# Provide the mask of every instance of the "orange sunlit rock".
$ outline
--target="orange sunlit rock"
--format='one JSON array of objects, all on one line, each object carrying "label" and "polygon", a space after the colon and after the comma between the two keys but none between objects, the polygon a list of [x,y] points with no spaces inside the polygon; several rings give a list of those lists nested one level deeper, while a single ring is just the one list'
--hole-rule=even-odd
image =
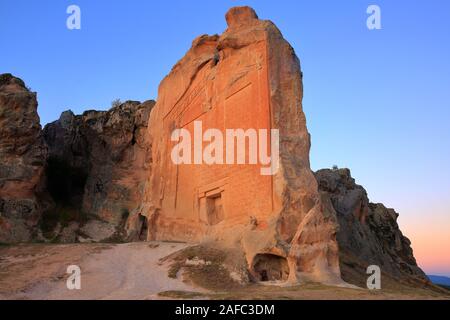
[{"label": "orange sunlit rock", "polygon": [[[256,14],[249,6],[230,9],[226,16],[228,28],[222,35],[201,36],[194,40],[191,48],[161,83],[157,102],[150,116],[148,138],[152,148],[152,171],[147,183],[144,202],[138,210],[139,215],[146,217],[148,225],[147,239],[191,241],[214,240],[225,246],[238,246],[242,248],[250,268],[257,278],[266,276],[257,273],[261,265],[278,264],[281,279],[294,282],[309,279],[326,282],[339,282],[340,276],[336,238],[336,220],[333,207],[319,196],[317,183],[310,169],[309,159],[310,139],[302,107],[302,75],[298,59],[293,49],[272,22],[258,19]],[[278,129],[280,136],[280,167],[274,176],[260,175],[260,165],[248,164],[174,164],[170,157],[174,143],[170,138],[174,129],[185,128],[194,136],[194,121],[201,121],[203,129],[216,128],[222,131],[229,129]],[[131,232],[138,222],[136,214],[129,222]]]}]

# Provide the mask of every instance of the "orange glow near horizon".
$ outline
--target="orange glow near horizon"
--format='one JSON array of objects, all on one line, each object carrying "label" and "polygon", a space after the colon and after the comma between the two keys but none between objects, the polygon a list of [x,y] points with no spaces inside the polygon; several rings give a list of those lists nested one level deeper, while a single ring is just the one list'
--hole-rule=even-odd
[{"label": "orange glow near horizon", "polygon": [[400,228],[403,232],[411,241],[414,252],[418,265],[428,274],[432,274],[450,276],[450,216],[449,212],[450,210],[448,205],[440,206],[418,207],[408,210],[407,215],[404,213],[400,215]]}]

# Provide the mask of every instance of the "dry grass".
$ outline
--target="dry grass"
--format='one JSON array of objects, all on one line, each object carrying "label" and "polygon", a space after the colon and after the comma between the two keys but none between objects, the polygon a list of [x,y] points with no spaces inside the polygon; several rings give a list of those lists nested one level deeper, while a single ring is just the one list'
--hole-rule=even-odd
[{"label": "dry grass", "polygon": [[[231,260],[237,261],[236,255],[231,254],[232,258],[230,259],[230,252],[206,246],[196,246],[187,248],[165,258],[164,261],[170,261],[168,272],[169,278],[177,278],[181,272],[184,279],[194,285],[208,290],[207,293],[189,292],[178,291],[161,293],[162,296],[176,299],[191,298],[203,298],[225,300],[235,299],[242,300],[274,299],[279,300],[321,300],[325,299],[341,300],[345,299],[356,300],[386,300],[435,299],[450,299],[450,292],[436,286],[420,282],[409,283],[401,282],[386,275],[382,276],[382,290],[372,290],[364,289],[362,284],[360,289],[329,286],[315,283],[310,283],[293,286],[266,285],[255,283],[240,283],[231,278],[227,264]],[[186,265],[186,260],[195,258],[211,262],[211,265]],[[347,270],[347,276],[351,275],[349,270]],[[358,273],[356,269],[352,271]]]},{"label": "dry grass", "polygon": [[445,296],[430,292],[426,292],[412,288],[408,291],[376,290],[341,288],[312,283],[302,285],[286,287],[251,284],[238,289],[227,290],[223,291],[209,291],[205,293],[182,291],[161,292],[159,296],[174,299],[202,299],[225,300],[407,300],[450,299],[450,295]]},{"label": "dry grass", "polygon": [[185,300],[194,299],[205,298],[205,293],[186,291],[166,291],[158,293],[158,296],[171,299],[176,299]]},{"label": "dry grass", "polygon": [[[228,255],[225,251],[207,246],[201,245],[186,248],[164,259],[165,261],[170,260],[170,266],[168,270],[168,278],[177,278],[179,272],[181,271],[185,279],[193,284],[209,290],[219,291],[237,289],[244,286],[230,276],[230,273],[227,267],[226,268]],[[202,260],[205,263],[196,265],[190,265],[186,264],[186,260],[192,260],[194,259]]]},{"label": "dry grass", "polygon": [[410,288],[408,291],[404,289],[400,291],[390,290],[379,290],[357,289],[343,288],[327,286],[319,284],[305,284],[305,285],[289,287],[266,287],[262,288],[258,286],[237,292],[230,292],[222,298],[229,299],[280,299],[309,300],[322,300],[326,299],[341,300],[399,300],[422,299],[450,299],[450,296],[446,296],[430,291],[423,291],[419,289]]},{"label": "dry grass", "polygon": [[[281,300],[340,300],[349,299],[353,300],[412,299],[450,299],[450,291],[432,286],[413,287],[386,277],[382,276],[382,290],[354,289],[328,286],[312,283],[286,287],[253,283],[239,283],[230,276],[230,266],[241,264],[239,256],[234,253],[205,246],[194,246],[179,251],[162,259],[162,262],[170,263],[169,276],[174,276],[183,272],[183,277],[197,287],[187,291],[166,291],[159,293],[160,298],[181,299],[210,299],[227,300],[231,299],[244,300],[274,299]],[[66,266],[70,264],[79,264],[84,257],[115,247],[114,245],[98,244],[56,245],[52,244],[0,246],[0,298],[4,294],[10,296],[15,292],[24,291],[38,281],[45,282],[56,281],[66,275]],[[194,265],[186,264],[187,259],[191,260],[197,258],[211,263]],[[141,244],[150,250],[155,244]]]}]

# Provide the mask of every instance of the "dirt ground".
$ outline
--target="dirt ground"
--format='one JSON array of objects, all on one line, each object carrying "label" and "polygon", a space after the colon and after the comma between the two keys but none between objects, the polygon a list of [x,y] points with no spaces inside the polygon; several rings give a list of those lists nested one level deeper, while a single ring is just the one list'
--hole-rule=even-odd
[{"label": "dirt ground", "polygon": [[[171,279],[167,277],[167,267],[159,265],[159,259],[185,247],[185,244],[175,243],[160,243],[156,245],[147,243],[131,243],[129,244],[107,244],[29,245],[11,246],[0,248],[0,299],[155,299],[159,292],[170,290],[193,290],[179,279]],[[81,290],[67,290],[66,281],[69,276],[66,272],[69,265],[78,265],[81,270]]]},{"label": "dirt ground", "polygon": [[[370,291],[365,289],[354,289],[330,287],[317,284],[285,287],[253,284],[238,289],[210,290],[203,289],[185,280],[182,276],[170,277],[170,264],[160,263],[162,259],[180,250],[187,248],[188,244],[163,242],[143,242],[124,244],[73,244],[67,245],[45,244],[32,244],[12,246],[0,246],[0,299],[449,299],[450,296],[423,289],[407,289]],[[66,272],[69,265],[78,265],[81,270],[81,290],[67,290],[66,281],[69,276]]]}]

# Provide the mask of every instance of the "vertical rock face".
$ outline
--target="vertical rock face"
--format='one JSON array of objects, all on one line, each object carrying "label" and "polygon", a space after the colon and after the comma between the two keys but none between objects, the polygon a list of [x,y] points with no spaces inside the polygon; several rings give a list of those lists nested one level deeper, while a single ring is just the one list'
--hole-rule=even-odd
[{"label": "vertical rock face", "polygon": [[149,113],[155,101],[148,101],[143,103],[128,101],[107,111],[88,111],[77,117],[70,111],[65,111],[58,120],[44,127],[44,135],[49,148],[49,190],[57,203],[63,206],[68,206],[95,216],[113,224],[118,224],[128,212],[134,209],[141,200],[143,185],[151,163],[148,146],[144,141],[144,134],[147,128]]},{"label": "vertical rock face", "polygon": [[[250,7],[235,7],[226,14],[228,28],[221,36],[201,36],[194,40],[192,47],[161,83],[157,102],[150,116],[148,140],[151,145],[153,162],[151,175],[147,182],[144,204],[129,219],[129,234],[141,233],[140,226],[148,224],[147,238],[152,239],[193,241],[212,239],[224,245],[241,245],[253,276],[261,280],[289,280],[294,282],[308,279],[326,282],[340,282],[337,245],[335,237],[337,225],[334,210],[330,202],[322,199],[309,163],[310,138],[302,108],[302,76],[299,61],[291,47],[272,22],[260,20]],[[176,143],[170,140],[174,129],[186,129],[195,140],[196,121],[200,121],[204,132],[211,127],[225,133],[226,129],[279,129],[280,168],[275,175],[261,175],[261,165],[245,164],[173,164],[171,152]]]},{"label": "vertical rock face", "polygon": [[[128,240],[142,239],[211,242],[216,245],[240,250],[244,254],[250,274],[257,280],[279,280],[292,282],[315,281],[333,284],[348,282],[365,287],[367,265],[374,264],[392,278],[423,283],[427,278],[417,265],[408,239],[403,236],[396,223],[397,213],[381,204],[370,204],[365,189],[355,184],[348,170],[320,170],[315,175],[311,172],[309,160],[310,140],[302,107],[303,90],[300,64],[293,49],[272,22],[260,20],[250,7],[235,7],[226,14],[227,30],[221,35],[201,36],[194,40],[191,48],[161,83],[157,103],[127,101],[107,111],[88,111],[78,116],[67,110],[58,120],[47,125],[42,133],[37,112],[36,94],[29,91],[23,81],[8,74],[0,75],[0,242],[30,241],[37,230],[37,221],[56,216],[59,226],[55,239],[65,242],[91,240],[100,241],[114,237],[125,218]],[[262,174],[269,164],[261,164],[261,156],[277,156],[263,146],[264,141],[269,146],[279,145],[279,162],[272,175]],[[240,146],[229,148],[227,130],[241,130],[241,138],[231,135],[232,143],[245,142],[245,160],[240,164],[235,153],[228,159],[230,149],[237,153]],[[185,136],[172,138],[176,129],[183,129],[191,138],[191,145],[181,153],[175,146],[189,139]],[[72,213],[93,215],[96,219],[75,221],[70,219]],[[192,164],[174,162],[174,151],[181,158],[191,158]],[[251,140],[259,162],[251,163]],[[214,161],[210,162],[204,158],[209,146]],[[224,143],[211,148],[221,134]]]},{"label": "vertical rock face", "polygon": [[46,205],[46,199],[43,189],[45,185],[44,177],[47,154],[47,149],[43,140],[37,112],[37,105],[36,94],[27,89],[23,81],[9,74],[1,74],[0,79],[0,242],[24,242],[30,240],[34,229]]},{"label": "vertical rock face", "polygon": [[398,214],[392,209],[388,209],[384,205],[370,203],[365,189],[356,184],[348,169],[331,170],[324,169],[316,172],[319,188],[330,198],[337,215],[340,227],[337,237],[339,246],[342,275],[345,281],[359,285],[364,285],[367,276],[365,272],[368,265],[378,265],[384,273],[389,275],[395,279],[402,279],[428,281],[422,270],[418,267],[411,248],[411,242],[402,234],[396,221]]}]

